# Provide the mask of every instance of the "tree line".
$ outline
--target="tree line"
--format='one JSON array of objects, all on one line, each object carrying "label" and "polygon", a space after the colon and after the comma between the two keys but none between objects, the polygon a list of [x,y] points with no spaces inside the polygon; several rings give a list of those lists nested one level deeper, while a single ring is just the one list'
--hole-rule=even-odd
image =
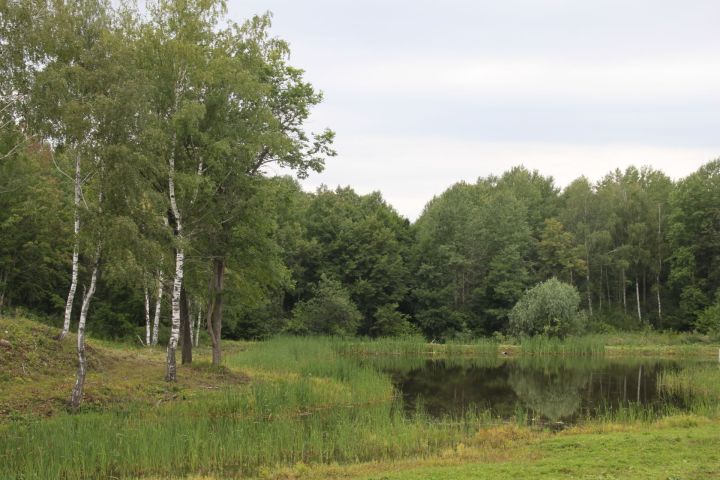
[{"label": "tree line", "polygon": [[304,79],[304,72],[290,63],[288,43],[271,35],[269,13],[238,24],[228,20],[224,2],[216,0],[159,1],[142,10],[99,0],[66,3],[35,0],[13,0],[0,5],[0,124],[0,311],[21,310],[62,326],[61,337],[77,327],[79,366],[74,405],[81,399],[85,365],[84,333],[167,345],[167,380],[176,379],[175,350],[182,345],[182,361],[189,361],[200,334],[213,346],[213,363],[221,364],[221,338],[263,338],[279,333],[383,336],[418,334],[437,340],[507,333],[509,313],[526,290],[553,277],[576,287],[593,330],[645,328],[720,331],[720,161],[710,162],[678,182],[651,168],[615,170],[595,184],[582,176],[561,190],[550,177],[520,167],[470,183],[460,182],[431,200],[415,223],[402,217],[376,193],[361,195],[346,187],[304,192],[295,178],[266,175],[270,163],[294,170],[299,179],[322,170],[327,159],[334,156],[332,130],[311,134],[304,123],[323,95]]}]

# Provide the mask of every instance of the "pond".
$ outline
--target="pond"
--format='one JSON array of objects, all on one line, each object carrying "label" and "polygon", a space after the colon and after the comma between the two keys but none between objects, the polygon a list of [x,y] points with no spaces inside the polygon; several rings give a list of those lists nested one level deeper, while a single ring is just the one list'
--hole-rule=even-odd
[{"label": "pond", "polygon": [[688,407],[684,399],[666,394],[657,388],[659,374],[668,369],[676,370],[689,364],[671,360],[651,359],[631,360],[617,359],[562,358],[484,358],[468,360],[459,359],[385,359],[371,361],[380,369],[389,374],[404,399],[404,407],[409,414],[416,411],[419,406],[431,416],[458,415],[470,408],[489,410],[493,415],[505,419],[516,418],[520,410],[530,422],[565,425],[613,411],[624,406],[639,406],[660,410],[670,407],[682,410]]}]

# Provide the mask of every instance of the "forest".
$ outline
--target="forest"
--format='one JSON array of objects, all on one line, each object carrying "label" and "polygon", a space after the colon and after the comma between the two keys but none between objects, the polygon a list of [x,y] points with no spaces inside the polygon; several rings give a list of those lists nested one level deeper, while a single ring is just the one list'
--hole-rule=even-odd
[{"label": "forest", "polygon": [[61,5],[14,1],[6,5],[2,22],[3,99],[0,180],[0,310],[36,316],[67,331],[74,312],[94,337],[178,343],[181,327],[216,344],[221,339],[264,339],[279,333],[381,336],[421,334],[434,341],[508,334],[508,314],[527,289],[552,277],[576,287],[586,316],[582,329],[592,332],[645,329],[714,332],[720,330],[720,161],[711,161],[688,177],[676,181],[649,167],[612,171],[597,182],[581,177],[561,189],[549,176],[517,166],[500,175],[455,184],[428,202],[416,222],[402,217],[376,192],[362,196],[346,186],[306,193],[292,176],[267,176],[265,167],[276,163],[303,178],[321,169],[334,154],[331,129],[312,135],[303,125],[322,95],[289,60],[288,44],[271,35],[269,14],[222,28],[222,2],[160,3],[146,17],[128,8],[114,9],[102,2]]},{"label": "forest", "polygon": [[[716,438],[719,399],[717,370],[703,364],[648,363],[645,353],[715,359],[720,333],[720,159],[710,160],[685,178],[673,178],[648,165],[612,170],[600,179],[578,178],[567,185],[521,165],[469,182],[459,181],[428,201],[418,219],[405,218],[377,192],[359,194],[349,185],[306,191],[300,181],[343,159],[330,128],[314,133],[306,125],[324,95],[291,60],[289,43],[273,35],[270,12],[235,24],[222,0],[157,1],[142,8],[123,2],[0,1],[0,384],[13,394],[0,400],[0,475],[4,478],[164,478],[179,475],[273,475],[269,478],[335,478],[335,470],[307,474],[305,465],[342,465],[440,455],[438,462],[462,468],[467,444],[474,462],[507,448],[527,460],[527,445],[564,445],[568,438],[519,427],[605,422],[614,424],[673,421],[652,431],[669,456],[687,424],[708,442]],[[476,371],[506,381],[501,410],[450,407]],[[412,393],[447,381],[455,390],[437,393],[438,406]],[[70,436],[87,448],[83,458],[59,440]],[[438,359],[427,378],[417,378],[427,356]],[[588,450],[604,448],[603,437],[589,435]],[[628,354],[634,358],[620,366],[605,358]],[[589,361],[608,374],[593,377]],[[519,357],[518,363],[501,364],[502,356]],[[214,455],[195,455],[205,443]],[[69,415],[58,413],[69,396]]]}]

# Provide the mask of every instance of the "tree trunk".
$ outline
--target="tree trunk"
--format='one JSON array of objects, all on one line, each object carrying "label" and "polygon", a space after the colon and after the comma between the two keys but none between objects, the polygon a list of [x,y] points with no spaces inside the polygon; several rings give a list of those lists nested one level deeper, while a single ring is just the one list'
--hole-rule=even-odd
[{"label": "tree trunk", "polygon": [[638,319],[641,324],[642,322],[642,318],[640,302],[640,293],[638,277],[636,275],[636,297],[637,309]]},{"label": "tree trunk", "polygon": [[194,346],[197,347],[199,346],[199,338],[201,322],[202,317],[199,304],[198,305],[197,320],[195,328],[195,333]]},{"label": "tree trunk", "polygon": [[660,290],[661,288],[660,280],[660,276],[658,273],[656,281],[657,289],[657,296],[658,318],[658,325],[662,325],[662,311],[661,294]]},{"label": "tree trunk", "polygon": [[2,280],[0,280],[0,315],[1,315],[4,307],[7,283],[8,274],[7,270],[4,270],[2,276]]},{"label": "tree trunk", "polygon": [[182,364],[192,364],[192,330],[190,318],[190,315],[186,290],[183,285],[181,289],[181,301],[180,306],[181,328],[182,350],[181,360]]},{"label": "tree trunk", "polygon": [[163,293],[164,282],[163,273],[161,269],[158,274],[157,291],[156,303],[155,308],[153,325],[152,338],[152,345],[157,345],[158,341],[159,331],[159,326],[161,310],[162,297]]},{"label": "tree trunk", "polygon": [[211,340],[213,353],[212,358],[213,365],[218,366],[221,364],[221,335],[223,304],[223,295],[224,273],[225,268],[224,259],[213,259],[213,275],[210,281],[210,303],[207,315],[207,327]]},{"label": "tree trunk", "polygon": [[626,284],[625,275],[625,271],[623,268],[622,272],[621,281],[622,293],[622,297],[624,312],[627,313],[627,305]]},{"label": "tree trunk", "polygon": [[174,152],[170,154],[169,167],[169,175],[168,180],[170,204],[174,222],[174,232],[177,242],[175,265],[175,273],[171,301],[171,331],[170,338],[167,349],[167,364],[166,381],[177,381],[176,356],[176,350],[179,338],[180,324],[180,314],[181,294],[184,271],[184,249],[182,245],[183,239],[183,232],[182,228],[181,215],[177,205],[174,180],[175,170],[175,163]]},{"label": "tree trunk", "polygon": [[658,204],[658,268],[656,277],[657,291],[658,320],[661,325],[662,317],[661,291],[661,286],[660,279],[661,281],[662,263],[662,243],[661,214],[662,210],[661,208],[661,204]]},{"label": "tree trunk", "polygon": [[603,310],[603,267],[601,262],[600,265],[600,283],[599,288],[600,286],[598,298],[599,303],[598,307],[600,312],[600,314]]},{"label": "tree trunk", "polygon": [[77,340],[78,368],[76,376],[76,380],[69,402],[70,407],[74,410],[78,408],[82,400],[87,367],[86,360],[85,335],[85,328],[87,316],[91,300],[95,292],[99,267],[100,247],[99,244],[96,249],[96,253],[91,278],[90,286],[84,294],[78,326]]},{"label": "tree trunk", "polygon": [[171,328],[170,337],[167,349],[167,362],[166,381],[177,381],[176,360],[176,351],[179,339],[180,325],[180,307],[181,303],[180,298],[184,269],[184,249],[178,248],[176,254],[176,265],[171,302]]},{"label": "tree trunk", "polygon": [[590,265],[588,248],[586,243],[586,281],[587,297],[589,313],[592,318],[593,315],[592,297],[591,288],[591,282]]},{"label": "tree trunk", "polygon": [[146,285],[144,288],[144,296],[145,318],[146,325],[145,340],[145,346],[150,346],[151,342],[151,331],[150,308],[150,301],[149,290]]},{"label": "tree trunk", "polygon": [[80,155],[76,152],[74,187],[74,243],[72,263],[71,283],[67,298],[65,307],[63,328],[59,338],[62,339],[69,333],[72,310],[77,286],[79,265],[79,243],[80,221],[79,213],[81,197],[81,168]]}]

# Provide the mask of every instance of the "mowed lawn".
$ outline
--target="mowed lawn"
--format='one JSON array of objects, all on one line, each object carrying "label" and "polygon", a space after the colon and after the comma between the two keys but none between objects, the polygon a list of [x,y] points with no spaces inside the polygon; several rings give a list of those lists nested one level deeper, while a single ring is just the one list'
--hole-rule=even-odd
[{"label": "mowed lawn", "polygon": [[[720,479],[720,423],[703,419],[676,417],[652,425],[616,426],[619,431],[566,432],[559,434],[538,434],[536,438],[523,438],[522,430],[517,431],[521,437],[508,441],[502,440],[509,432],[498,432],[496,439],[471,447],[460,447],[426,459],[400,461],[392,463],[370,463],[340,467],[321,467],[317,470],[297,468],[276,473],[275,478],[304,478],[381,480],[514,479],[656,479],[671,480]],[[614,428],[610,424],[600,428]]]}]

